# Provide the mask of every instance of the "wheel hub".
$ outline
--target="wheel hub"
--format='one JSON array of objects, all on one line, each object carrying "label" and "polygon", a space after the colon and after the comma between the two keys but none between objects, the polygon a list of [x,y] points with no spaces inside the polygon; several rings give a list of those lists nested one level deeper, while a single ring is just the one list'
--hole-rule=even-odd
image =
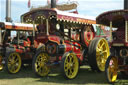
[{"label": "wheel hub", "polygon": [[73,63],[70,63],[69,66],[71,68],[75,67],[74,66]]},{"label": "wheel hub", "polygon": [[73,64],[71,62],[70,67],[73,67]]},{"label": "wheel hub", "polygon": [[41,62],[43,63],[40,63],[41,68],[42,67],[45,66],[45,63]]}]

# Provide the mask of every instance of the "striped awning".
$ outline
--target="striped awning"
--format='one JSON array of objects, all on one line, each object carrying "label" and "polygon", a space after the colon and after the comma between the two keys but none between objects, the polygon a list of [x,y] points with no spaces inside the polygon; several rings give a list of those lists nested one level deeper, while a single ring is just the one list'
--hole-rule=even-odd
[{"label": "striped awning", "polygon": [[[6,22],[0,22],[0,28],[5,29],[14,30],[18,30],[31,31],[33,30],[33,24],[26,24],[20,23]],[[36,25],[35,26],[35,30],[37,30]]]},{"label": "striped awning", "polygon": [[96,23],[99,24],[105,25],[108,26],[110,25],[110,21],[112,21],[112,26],[116,28],[117,28],[125,26],[125,20],[128,20],[128,10],[115,10],[111,11],[105,12],[99,15],[96,19]]}]

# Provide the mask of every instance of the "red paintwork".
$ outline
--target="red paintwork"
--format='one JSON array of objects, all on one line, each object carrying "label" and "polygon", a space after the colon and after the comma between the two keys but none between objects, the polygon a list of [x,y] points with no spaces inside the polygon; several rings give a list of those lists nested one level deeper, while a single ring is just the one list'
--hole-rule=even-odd
[{"label": "red paintwork", "polygon": [[23,45],[13,45],[14,49],[14,51],[20,53],[21,54],[25,53],[24,56],[21,56],[23,60],[24,59],[32,59],[32,55],[28,55],[28,52],[32,51],[30,49],[31,44],[30,44],[31,42],[28,37],[26,42],[26,40],[23,41]]},{"label": "red paintwork", "polygon": [[[87,38],[84,38],[84,42],[85,42],[88,47],[91,39],[92,40],[95,36],[95,33],[93,32],[86,32],[88,33],[84,32],[84,36],[87,36]],[[91,35],[91,33],[92,33],[92,34]],[[92,36],[92,37],[91,38],[91,36]],[[87,41],[88,41],[88,42],[87,43]]]},{"label": "red paintwork", "polygon": [[76,47],[77,46],[78,46],[81,47],[81,45],[80,44],[76,42],[71,42],[74,44],[72,45],[76,45],[76,46],[73,46],[73,52],[78,53],[82,52],[80,50],[80,48]]},{"label": "red paintwork", "polygon": [[73,39],[79,41],[80,39],[80,35],[75,33],[76,34],[72,34],[71,37]]},{"label": "red paintwork", "polygon": [[64,44],[65,46],[65,52],[68,52],[73,50],[73,46],[67,41],[66,40]]},{"label": "red paintwork", "polygon": [[[82,54],[82,50],[80,50],[80,48],[76,47],[77,46],[81,47],[81,45],[78,43],[76,42],[65,41],[64,45],[65,45],[65,52],[73,51],[81,61],[83,60],[83,54]],[[75,45],[77,45],[75,46]]]},{"label": "red paintwork", "polygon": [[30,45],[31,41],[27,38],[27,41],[24,41],[24,46],[27,47],[27,46],[30,47]]},{"label": "red paintwork", "polygon": [[128,47],[128,43],[125,43],[125,46]]},{"label": "red paintwork", "polygon": [[40,34],[39,33],[36,37],[36,42],[39,43],[37,42],[45,44],[49,41],[56,42],[58,44],[60,44],[60,37],[53,35]]},{"label": "red paintwork", "polygon": [[48,39],[49,41],[56,42],[58,44],[60,44],[60,37],[53,35],[50,36],[49,34]]},{"label": "red paintwork", "polygon": [[[63,42],[63,44],[65,47],[65,52],[73,51],[82,62],[83,58],[82,50],[80,50],[81,46],[80,44],[76,42],[73,42],[66,40]],[[48,41],[56,43],[59,45],[60,43],[60,39],[61,41],[60,37],[53,35],[44,35],[44,36],[40,34],[38,35],[37,36],[36,41],[39,45],[39,43],[46,44]],[[60,60],[62,56],[57,56],[55,57],[59,57]],[[77,47],[78,45],[79,47],[80,48]],[[77,36],[79,37],[78,34]],[[75,45],[76,45],[76,46],[75,47]]]}]

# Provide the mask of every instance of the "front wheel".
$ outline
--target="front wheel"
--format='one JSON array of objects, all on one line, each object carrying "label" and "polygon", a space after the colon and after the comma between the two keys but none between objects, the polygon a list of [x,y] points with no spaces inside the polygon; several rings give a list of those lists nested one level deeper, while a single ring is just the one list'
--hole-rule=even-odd
[{"label": "front wheel", "polygon": [[108,56],[110,57],[108,58],[105,66],[105,71],[106,77],[109,83],[114,83],[115,82],[117,78],[118,64],[117,58],[112,56]]},{"label": "front wheel", "polygon": [[62,59],[61,62],[61,66],[60,64],[61,68],[61,71],[63,76],[67,79],[72,79],[76,77],[78,73],[79,68],[79,64],[77,56],[73,53],[72,52],[68,52],[64,54]]},{"label": "front wheel", "polygon": [[7,71],[10,73],[15,74],[15,73],[19,72],[19,71],[21,68],[21,63],[22,61],[20,56],[19,53],[15,52],[11,52],[11,54],[10,52],[6,59],[6,65],[5,63]]},{"label": "front wheel", "polygon": [[50,71],[50,69],[47,65],[48,62],[50,57],[47,53],[42,51],[38,51],[36,55],[35,55],[33,59],[32,66],[33,70],[36,75],[44,77],[45,76],[47,76]]}]

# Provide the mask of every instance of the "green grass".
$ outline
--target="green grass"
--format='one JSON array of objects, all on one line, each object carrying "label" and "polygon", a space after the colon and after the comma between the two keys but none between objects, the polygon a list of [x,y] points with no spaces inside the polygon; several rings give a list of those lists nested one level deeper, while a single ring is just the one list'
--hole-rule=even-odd
[{"label": "green grass", "polygon": [[[22,68],[20,72],[16,74],[9,74],[5,71],[1,71],[0,74],[0,85],[111,85],[107,83],[104,73],[92,72],[88,66],[82,66],[79,71],[78,76],[74,79],[72,80],[68,80],[64,79],[62,75],[60,74],[59,67],[57,68],[52,68],[51,70],[51,74],[50,72],[49,76],[45,77],[39,77],[35,75],[32,71],[31,67],[26,67]],[[128,80],[124,79],[120,79],[114,84],[117,85],[126,85],[128,84]]]}]

